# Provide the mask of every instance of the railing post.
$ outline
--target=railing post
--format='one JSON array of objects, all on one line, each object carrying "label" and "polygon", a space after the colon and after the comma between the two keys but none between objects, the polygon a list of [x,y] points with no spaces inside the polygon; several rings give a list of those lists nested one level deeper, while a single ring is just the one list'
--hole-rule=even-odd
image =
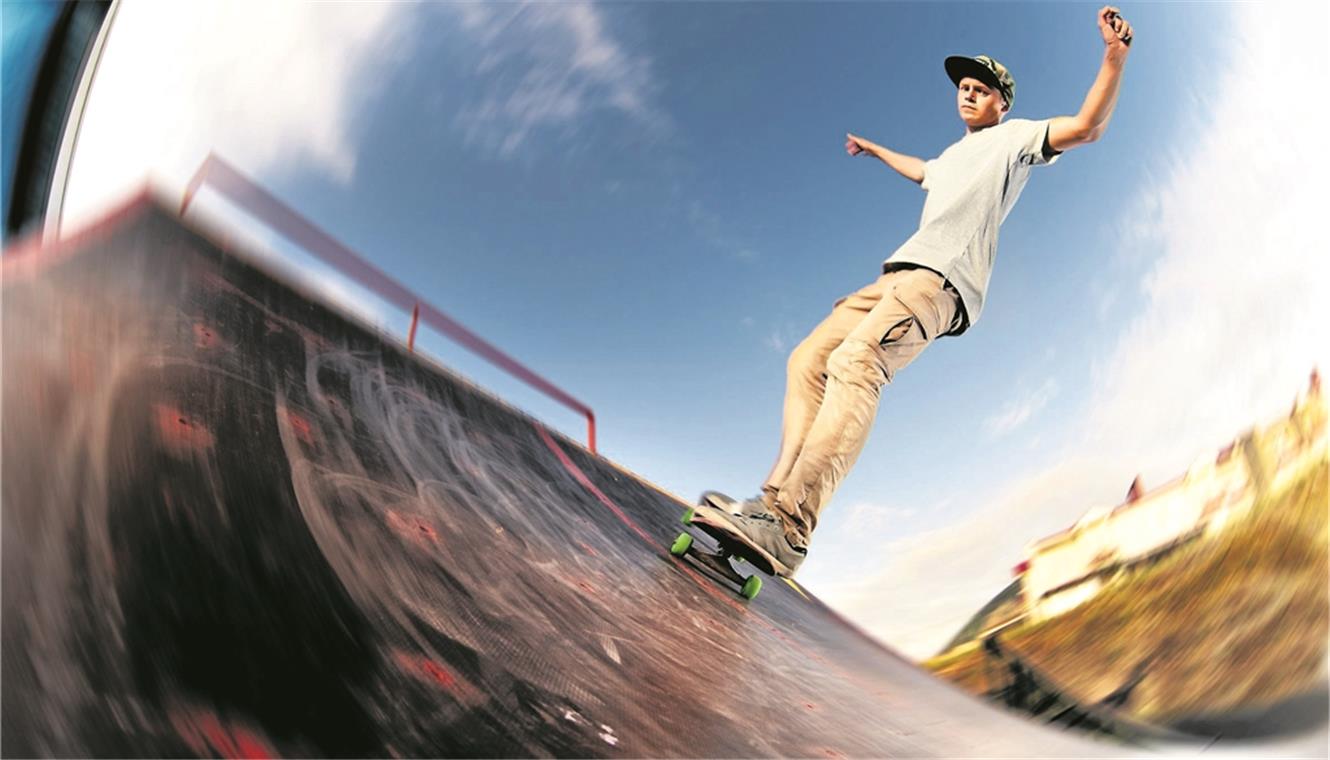
[{"label": "railing post", "polygon": [[413,308],[407,343],[408,352],[414,353],[414,341],[417,330],[419,318],[419,303],[417,302]]},{"label": "railing post", "polygon": [[199,191],[206,180],[209,172],[214,162],[214,157],[211,152],[191,179],[187,185],[183,196],[180,211],[182,216],[187,212],[194,198],[195,194]]},{"label": "railing post", "polygon": [[586,415],[588,422],[588,435],[589,449],[593,454],[597,453],[595,415],[589,410]]}]

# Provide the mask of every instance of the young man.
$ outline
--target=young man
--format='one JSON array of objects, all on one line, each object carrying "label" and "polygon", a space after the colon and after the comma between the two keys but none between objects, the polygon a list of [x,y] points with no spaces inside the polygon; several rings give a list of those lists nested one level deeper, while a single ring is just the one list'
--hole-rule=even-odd
[{"label": "young man", "polygon": [[1111,5],[1098,11],[1097,22],[1106,49],[1099,72],[1078,114],[1039,121],[1015,119],[1002,123],[1014,103],[1015,81],[1005,67],[988,56],[946,58],[945,70],[957,87],[957,107],[967,134],[929,162],[898,153],[850,134],[845,147],[851,156],[872,155],[928,191],[919,230],[886,260],[878,280],[837,302],[829,316],[794,350],[789,360],[780,453],[758,496],[740,502],[714,491],[704,493],[694,517],[738,535],[770,556],[779,574],[791,576],[802,562],[819,515],[863,448],[876,414],[881,388],[938,336],[961,334],[979,319],[996,252],[999,226],[1017,201],[1032,167],[1053,164],[1061,152],[1099,139],[1113,114],[1132,35],[1132,28]]}]

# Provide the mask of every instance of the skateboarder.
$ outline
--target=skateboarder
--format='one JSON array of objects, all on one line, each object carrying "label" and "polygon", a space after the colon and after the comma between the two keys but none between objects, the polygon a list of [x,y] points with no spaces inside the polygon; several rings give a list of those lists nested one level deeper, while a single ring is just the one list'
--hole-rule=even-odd
[{"label": "skateboarder", "polygon": [[740,502],[715,491],[703,494],[697,512],[700,519],[721,523],[777,561],[777,572],[791,576],[803,561],[818,517],[862,450],[876,414],[881,388],[937,337],[961,334],[979,319],[996,252],[999,225],[1014,206],[1033,167],[1053,164],[1062,151],[1093,142],[1103,134],[1114,110],[1133,30],[1114,6],[1098,10],[1097,22],[1105,48],[1099,73],[1077,114],[1041,120],[1015,119],[1003,122],[1014,102],[1015,80],[1003,65],[989,56],[948,56],[943,66],[957,89],[957,109],[967,133],[931,161],[902,154],[850,134],[845,145],[850,156],[871,155],[927,191],[919,230],[888,258],[875,282],[837,301],[830,315],[795,349],[789,359],[782,439],[778,457],[758,496]]}]

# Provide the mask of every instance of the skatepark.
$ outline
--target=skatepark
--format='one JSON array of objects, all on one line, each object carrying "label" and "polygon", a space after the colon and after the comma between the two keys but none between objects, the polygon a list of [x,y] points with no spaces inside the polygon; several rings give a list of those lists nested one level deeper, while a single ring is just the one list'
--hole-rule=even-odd
[{"label": "skatepark", "polygon": [[[11,248],[4,258],[4,754],[8,756],[536,756],[1066,757],[1224,752],[1222,737],[1183,737],[1128,724],[1097,734],[1038,725],[947,686],[859,631],[795,583],[772,582],[754,602],[667,551],[686,505],[384,335],[276,278],[216,230],[186,221],[171,202],[146,189],[101,220],[49,247]],[[1324,747],[1324,731],[1294,745],[1294,755]]]},{"label": "skatepark", "polygon": [[[1268,44],[1271,30],[1314,28],[1289,16],[1133,7],[1142,75],[1123,102],[1119,140],[1031,186],[1031,211],[1013,218],[990,327],[909,370],[893,388],[889,422],[795,580],[715,556],[718,532],[691,520],[695,480],[740,481],[774,428],[788,349],[846,282],[878,271],[882,243],[915,224],[919,190],[864,176],[839,147],[844,129],[891,124],[910,151],[943,150],[957,128],[938,44],[983,45],[955,30],[1006,28],[1026,116],[1054,112],[1086,89],[1078,56],[1105,45],[1083,10],[911,5],[358,4],[233,8],[91,1],[5,6],[4,237],[0,274],[0,757],[1327,757],[1322,598],[1304,587],[1325,551],[1305,530],[1265,531],[1250,551],[1289,574],[1267,573],[1239,556],[1193,566],[1233,572],[1202,594],[1112,595],[1182,541],[1259,510],[1237,469],[1258,446],[1208,453],[1207,490],[1165,486],[1120,509],[1092,503],[1124,467],[1150,469],[1194,423],[1246,390],[1234,377],[1294,377],[1272,352],[1319,358],[1315,247],[1298,244],[1311,195],[1289,180],[1305,138],[1261,155],[1281,184],[1277,209],[1260,206],[1261,183],[1183,171],[1250,144],[1243,118],[1192,154],[1168,153],[1190,68],[1235,19],[1262,65],[1242,68],[1226,91],[1272,120],[1287,112],[1270,80],[1292,43]],[[1249,680],[1181,721],[1159,695],[1225,689],[1231,672]],[[872,96],[843,69],[891,63],[892,97]],[[1016,50],[1064,50],[1068,66],[1021,65]],[[1126,293],[1174,277],[1164,308]],[[1254,274],[1241,266],[1250,247],[1282,251]],[[1020,543],[1085,512],[1087,518],[1020,553]],[[1301,435],[1294,404],[1271,447]],[[1185,634],[1204,606],[1206,639]],[[878,29],[912,30],[884,49]],[[1205,224],[1184,212],[1202,198]]]}]

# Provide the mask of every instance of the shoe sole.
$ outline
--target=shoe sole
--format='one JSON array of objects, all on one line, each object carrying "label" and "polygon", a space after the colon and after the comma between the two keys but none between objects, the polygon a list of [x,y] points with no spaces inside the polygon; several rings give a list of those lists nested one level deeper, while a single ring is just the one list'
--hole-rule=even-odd
[{"label": "shoe sole", "polygon": [[726,518],[731,513],[703,504],[694,508],[690,524],[695,525],[714,538],[721,546],[723,550],[747,560],[760,570],[769,575],[784,577],[792,577],[793,571],[768,552],[754,543]]},{"label": "shoe sole", "polygon": [[[719,500],[716,495],[709,492],[698,502],[701,505],[709,506],[721,512],[736,516],[740,516],[747,513],[741,508],[742,501],[730,501],[728,504]],[[729,507],[730,504],[734,505],[734,508]]]}]

